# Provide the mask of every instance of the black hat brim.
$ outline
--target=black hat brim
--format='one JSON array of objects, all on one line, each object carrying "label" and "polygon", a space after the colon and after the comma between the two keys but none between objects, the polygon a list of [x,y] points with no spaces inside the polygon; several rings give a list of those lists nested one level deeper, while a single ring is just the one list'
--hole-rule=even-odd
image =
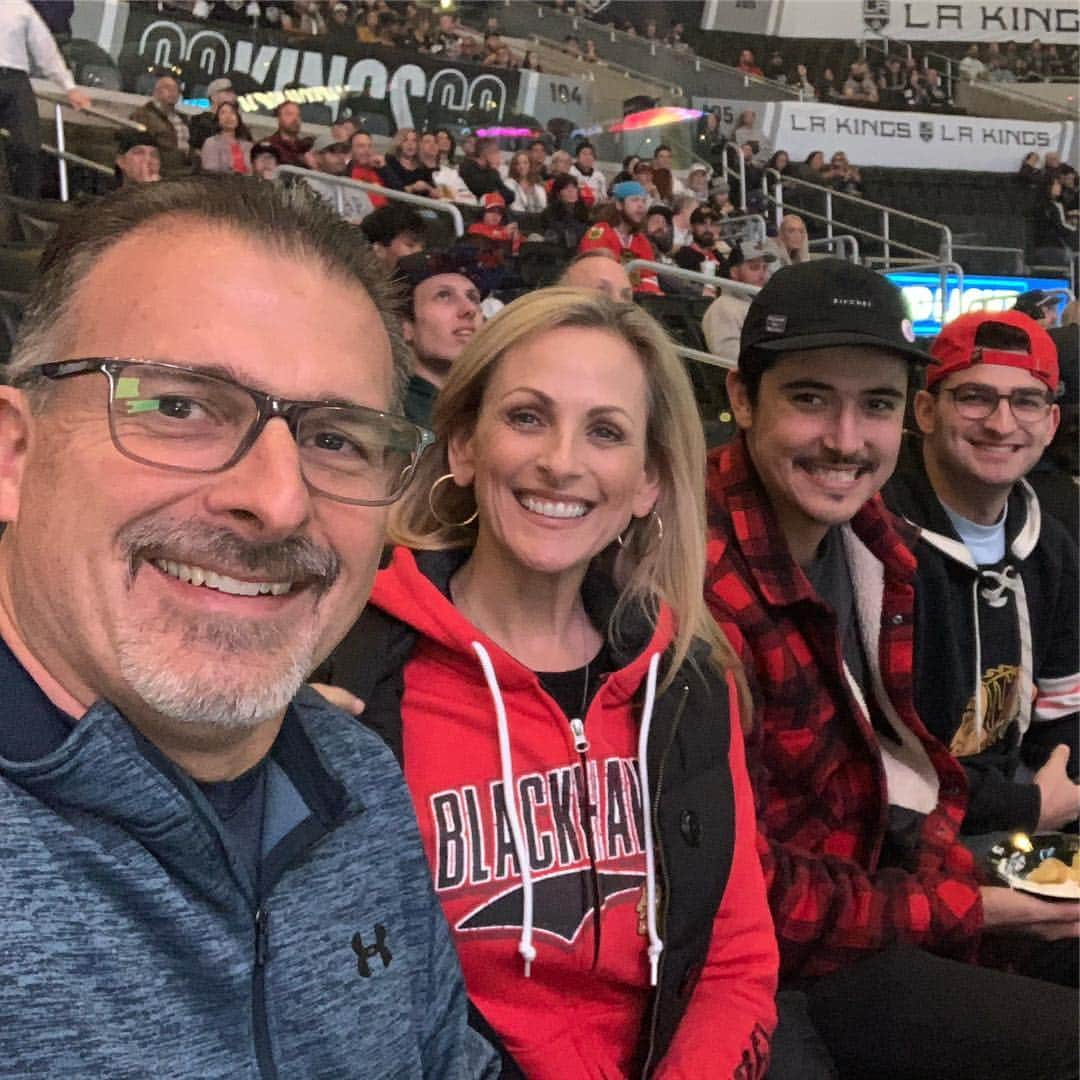
[{"label": "black hat brim", "polygon": [[856,345],[877,348],[897,355],[911,363],[926,365],[932,362],[932,357],[925,351],[912,344],[902,344],[894,340],[848,331],[821,332],[821,333],[759,341],[741,350],[738,365],[743,370],[752,365],[752,354],[759,351],[774,353],[781,353],[803,349],[809,350],[842,345]]}]

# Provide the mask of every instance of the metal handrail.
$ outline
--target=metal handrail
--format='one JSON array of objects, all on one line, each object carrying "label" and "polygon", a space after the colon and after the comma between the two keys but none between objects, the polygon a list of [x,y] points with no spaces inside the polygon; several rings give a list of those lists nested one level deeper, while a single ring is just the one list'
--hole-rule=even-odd
[{"label": "metal handrail", "polygon": [[[34,96],[44,101],[52,103],[54,107],[56,134],[56,154],[58,165],[58,172],[60,201],[66,203],[70,197],[67,167],[66,136],[63,112],[64,108],[75,108],[64,95],[42,90],[33,89]],[[90,105],[80,110],[86,115],[101,119],[118,127],[124,127],[143,132],[147,131],[145,125],[133,120],[118,117]]]},{"label": "metal handrail", "polygon": [[[832,230],[834,223],[832,218],[800,206],[794,213],[803,218],[807,218],[824,223],[827,229],[827,237],[819,238],[819,242],[831,243],[843,240],[848,234],[833,234]],[[910,252],[922,259],[935,259],[934,253],[907,244],[903,242],[892,240],[891,246]],[[881,236],[863,228],[845,223],[842,227],[871,240],[883,240]],[[767,196],[768,199],[776,204],[778,211],[778,216],[782,218],[784,211],[781,191],[779,197]],[[904,260],[890,258],[888,265],[895,261],[899,263]],[[854,235],[850,239],[855,240]]]},{"label": "metal handrail", "polygon": [[948,281],[950,277],[955,277],[957,284],[957,293],[962,296],[964,285],[964,271],[958,263],[951,261],[943,261],[924,264],[915,264],[903,266],[903,272],[919,272],[933,270],[939,270],[941,302],[940,323],[945,324],[947,313],[947,303]]},{"label": "metal handrail", "polygon": [[[684,98],[687,96],[682,88],[668,79],[659,77],[614,61],[601,58],[594,62],[594,66],[603,68],[615,74],[657,87],[666,87],[672,96]],[[571,60],[576,59],[571,53],[567,52],[563,45],[554,39],[545,37],[535,32],[531,32],[528,37],[531,43],[556,51]],[[596,82],[595,75],[590,72],[569,76],[584,81]]]},{"label": "metal handrail", "polygon": [[954,251],[979,252],[1012,255],[1015,261],[1016,273],[1022,276],[1024,263],[1025,253],[1023,249],[1015,247],[988,245],[980,245],[954,242],[953,247]]},{"label": "metal handrail", "polygon": [[[732,174],[738,175],[740,198],[740,209],[745,213],[747,209],[747,197],[746,184],[745,161],[739,148],[733,141],[729,141],[724,144],[723,152],[724,158],[724,170],[725,176]],[[737,169],[731,169],[726,160],[729,149],[735,152],[737,163]]]},{"label": "metal handrail", "polygon": [[676,345],[675,350],[678,355],[698,362],[728,370],[737,370],[737,361],[722,357],[712,353],[706,352],[681,345]]},{"label": "metal handrail", "polygon": [[[77,111],[84,115],[98,118],[118,127],[123,127],[142,132],[147,130],[145,125],[137,121],[115,115],[92,105]],[[34,93],[37,98],[66,108],[75,109],[64,95],[34,89]]]},{"label": "metal handrail", "polygon": [[[717,223],[725,227],[735,223],[745,223],[753,227],[747,232],[747,238],[752,242],[763,242],[767,236],[767,225],[762,214],[746,213],[748,214],[732,215],[724,218]],[[725,233],[725,240],[730,234]]]},{"label": "metal handrail", "polygon": [[[761,84],[782,95],[786,94],[801,101],[802,95],[786,85],[764,77],[751,76],[735,67],[695,54],[690,55],[678,52],[671,46],[625,33],[612,26],[595,22],[580,15],[564,13],[570,19],[572,28],[576,31],[582,23],[587,30],[595,29],[595,37],[605,36],[612,42],[622,40],[633,48],[648,48],[651,57],[657,57],[656,45],[660,45],[670,50],[673,57],[693,59],[695,70],[700,72],[703,66],[711,70],[743,78],[745,83]],[[556,13],[537,4],[538,18],[550,17]],[[669,82],[670,80],[643,73],[649,81]],[[503,0],[507,7],[512,0]]]},{"label": "metal handrail", "polygon": [[672,266],[648,260],[634,259],[624,265],[627,272],[642,269],[669,277],[674,277],[692,281],[719,288],[721,292],[726,291],[734,295],[752,298],[760,292],[759,287],[686,269],[678,266]]},{"label": "metal handrail", "polygon": [[389,188],[380,185],[319,172],[297,166],[283,165],[278,167],[277,173],[317,179],[321,183],[326,183],[336,187],[335,195],[338,212],[342,212],[344,207],[344,188],[349,187],[377,194],[383,197],[423,207],[432,211],[449,215],[454,222],[455,236],[460,237],[465,234],[464,219],[459,208],[455,204]]},{"label": "metal handrail", "polygon": [[860,264],[860,249],[858,241],[854,235],[846,234],[839,234],[832,237],[817,238],[808,241],[808,248],[812,249],[816,247],[828,247],[830,250],[835,247],[843,248],[850,245],[851,251],[850,256],[841,256],[856,264]]},{"label": "metal handrail", "polygon": [[45,152],[63,161],[73,163],[103,175],[110,177],[114,176],[114,170],[100,163],[71,152],[59,149],[48,144],[43,143],[40,148]]},{"label": "metal handrail", "polygon": [[[762,186],[767,198],[776,203],[778,210],[782,210],[783,184],[788,183],[822,193],[826,198],[828,238],[832,239],[832,199],[839,198],[864,208],[881,212],[883,233],[879,235],[844,224],[845,228],[871,238],[883,241],[887,267],[890,260],[890,250],[892,246],[934,257],[933,253],[891,239],[889,232],[889,221],[895,216],[927,226],[941,232],[941,242],[937,256],[947,262],[952,262],[952,231],[947,225],[853,195],[822,186],[796,177],[784,177],[777,169],[765,169],[763,175]],[[766,181],[769,176],[774,179],[777,193],[775,198],[768,193]]]}]

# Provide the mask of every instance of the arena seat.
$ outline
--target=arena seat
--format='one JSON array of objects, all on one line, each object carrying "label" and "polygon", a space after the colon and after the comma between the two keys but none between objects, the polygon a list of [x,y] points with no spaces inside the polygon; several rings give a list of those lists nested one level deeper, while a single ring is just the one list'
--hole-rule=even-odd
[{"label": "arena seat", "polygon": [[29,292],[38,276],[38,266],[43,249],[41,245],[13,242],[0,244],[0,280],[5,294],[21,295]]},{"label": "arena seat", "polygon": [[12,348],[17,330],[22,314],[24,298],[18,294],[0,291],[0,365],[6,365],[10,359]]},{"label": "arena seat", "polygon": [[71,204],[46,199],[30,200],[3,192],[0,196],[0,241],[42,245],[50,239],[59,225],[72,211]]}]

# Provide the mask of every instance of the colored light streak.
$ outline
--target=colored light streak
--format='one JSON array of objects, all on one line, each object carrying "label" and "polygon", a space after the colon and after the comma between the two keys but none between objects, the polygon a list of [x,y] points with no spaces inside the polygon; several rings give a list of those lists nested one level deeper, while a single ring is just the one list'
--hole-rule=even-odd
[{"label": "colored light streak", "polygon": [[671,107],[659,107],[629,114],[619,121],[609,126],[607,130],[612,133],[628,132],[679,123],[698,119],[704,114],[699,110]]}]

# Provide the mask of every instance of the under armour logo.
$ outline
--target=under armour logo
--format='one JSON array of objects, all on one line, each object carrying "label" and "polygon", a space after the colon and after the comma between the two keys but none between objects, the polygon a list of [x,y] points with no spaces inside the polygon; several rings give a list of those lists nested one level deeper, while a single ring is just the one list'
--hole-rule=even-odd
[{"label": "under armour logo", "polygon": [[372,972],[368,961],[377,956],[381,957],[384,969],[389,966],[392,959],[392,954],[386,944],[386,928],[379,923],[374,927],[375,937],[375,944],[365,945],[360,932],[354,934],[351,942],[351,946],[357,957],[357,967],[359,975],[366,978],[370,977]]}]

